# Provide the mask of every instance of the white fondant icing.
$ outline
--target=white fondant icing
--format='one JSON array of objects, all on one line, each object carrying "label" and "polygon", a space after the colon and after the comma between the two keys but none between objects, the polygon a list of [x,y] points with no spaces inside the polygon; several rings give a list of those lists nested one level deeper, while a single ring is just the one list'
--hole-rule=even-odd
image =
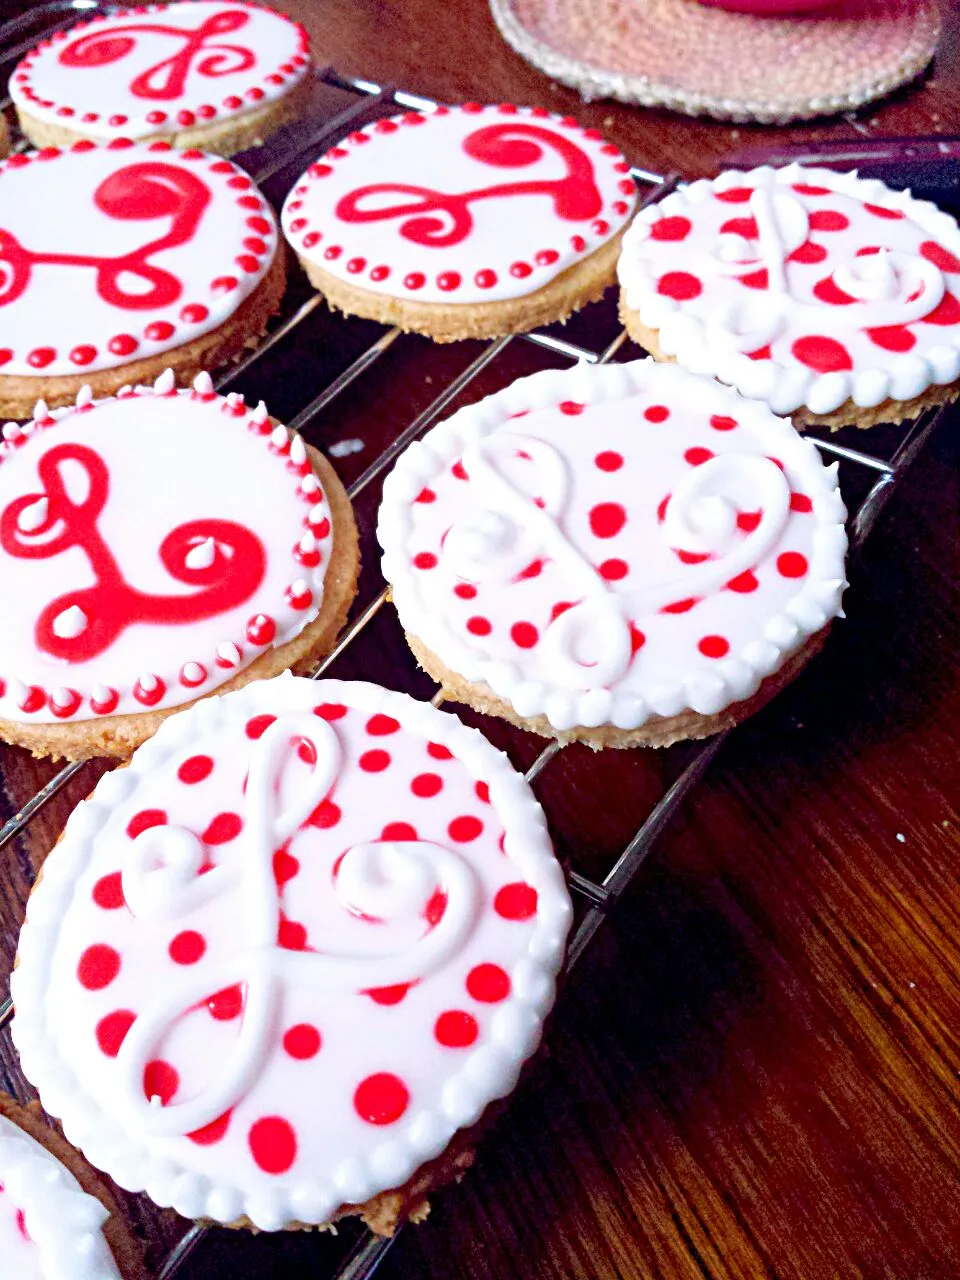
[{"label": "white fondant icing", "polygon": [[960,231],[954,219],[931,204],[851,174],[794,166],[725,172],[712,183],[701,180],[641,212],[624,239],[618,271],[626,306],[657,333],[661,350],[695,372],[712,374],[750,397],[765,400],[776,413],[789,413],[803,406],[816,413],[831,413],[847,401],[870,408],[889,398],[909,401],[931,386],[954,381],[960,360]]},{"label": "white fondant icing", "polygon": [[0,163],[0,375],[49,377],[111,368],[183,345],[223,325],[264,278],[277,252],[276,218],[245,173],[227,161],[199,152],[178,153],[158,144],[122,147],[81,145],[81,149],[22,153]]},{"label": "white fondant icing", "polygon": [[636,193],[625,159],[595,131],[537,109],[470,105],[440,109],[426,116],[413,113],[365,126],[341,141],[307,170],[288,197],[281,217],[285,234],[295,251],[340,279],[365,290],[415,301],[472,304],[519,297],[534,292],[606,243],[626,225],[636,208]]},{"label": "white fondant icing", "polygon": [[764,407],[673,366],[638,363],[537,374],[453,415],[405,452],[385,484],[378,529],[384,568],[402,624],[450,669],[488,685],[527,719],[543,714],[557,730],[608,723],[627,729],[689,709],[709,715],[752,695],[763,679],[839,611],[844,586],[845,514],[833,467],[825,468],[814,445]]},{"label": "white fondant icing", "polygon": [[[74,813],[30,900],[14,979],[15,1037],[24,1070],[77,1146],[117,1181],[189,1216],[231,1221],[245,1214],[261,1229],[324,1221],[339,1208],[401,1183],[514,1084],[522,1064],[537,1045],[570,922],[571,907],[538,804],[504,757],[448,713],[368,684],[286,678],[252,684],[169,719],[123,771],[108,776]],[[362,1094],[386,1073],[405,1090],[398,1113],[377,1112]],[[115,948],[120,967],[110,980],[77,978],[93,947]],[[257,1130],[263,1120],[282,1120],[294,1136],[293,1149],[258,1145]],[[136,1016],[115,1044],[105,1039],[104,1020],[126,1009]],[[436,1030],[447,1013],[464,1039]],[[236,828],[228,839],[213,824],[230,819]],[[475,985],[492,968],[497,989]],[[118,878],[123,900],[103,890]]]},{"label": "white fondant icing", "polygon": [[192,0],[114,14],[98,15],[48,39],[27,54],[12,72],[9,89],[14,102],[33,118],[98,138],[142,138],[225,123],[287,95],[301,80],[309,67],[308,39],[303,28],[277,12],[239,0],[220,3]]}]

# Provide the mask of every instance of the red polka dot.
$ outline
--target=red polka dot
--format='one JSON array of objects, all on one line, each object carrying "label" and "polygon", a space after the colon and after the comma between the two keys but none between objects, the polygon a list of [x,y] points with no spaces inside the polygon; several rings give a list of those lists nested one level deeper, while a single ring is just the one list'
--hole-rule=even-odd
[{"label": "red polka dot", "polygon": [[581,403],[567,400],[559,403],[558,407],[560,412],[568,416],[576,416],[583,413],[585,406]]},{"label": "red polka dot", "polygon": [[817,210],[810,213],[809,218],[809,226],[812,231],[835,232],[847,229],[850,224],[847,216],[835,210]]},{"label": "red polka dot", "polygon": [[451,839],[458,843],[468,843],[478,838],[483,830],[483,824],[480,819],[472,815],[461,815],[450,822],[448,826],[448,833]]},{"label": "red polka dot", "polygon": [[681,216],[664,217],[651,225],[650,238],[659,241],[682,241],[689,234],[692,225],[689,219]]},{"label": "red polka dot", "polygon": [[820,301],[826,304],[836,306],[842,306],[854,303],[855,299],[838,287],[832,277],[827,277],[817,282],[813,289],[814,296]]},{"label": "red polka dot", "polygon": [[954,294],[946,293],[935,309],[921,319],[923,323],[939,325],[951,325],[960,324],[960,304]]},{"label": "red polka dot", "polygon": [[360,767],[363,771],[372,773],[381,772],[388,768],[391,762],[391,755],[385,750],[376,749],[365,752],[361,755],[358,762]]},{"label": "red polka dot", "polygon": [[762,512],[739,512],[736,523],[739,530],[746,533],[751,533],[757,528],[762,518]]},{"label": "red polka dot", "polygon": [[175,1068],[169,1063],[161,1059],[155,1059],[148,1063],[144,1070],[143,1086],[145,1095],[148,1100],[158,1096],[163,1105],[167,1105],[174,1097],[179,1087],[179,1075]]},{"label": "red polka dot", "polygon": [[479,1028],[476,1018],[468,1012],[457,1010],[449,1010],[441,1014],[437,1019],[434,1029],[434,1036],[441,1045],[451,1048],[467,1048],[477,1040]]},{"label": "red polka dot", "polygon": [[196,1144],[202,1146],[211,1146],[222,1140],[227,1132],[232,1112],[228,1111],[208,1124],[187,1134],[187,1138]]},{"label": "red polka dot", "polygon": [[920,247],[920,254],[935,265],[942,271],[952,274],[960,273],[960,259],[933,241],[924,241]]},{"label": "red polka dot", "polygon": [[722,224],[719,230],[721,234],[728,234],[737,235],[748,240],[756,240],[760,234],[755,218],[747,216],[731,219]]},{"label": "red polka dot", "polygon": [[180,781],[188,785],[199,783],[208,777],[212,771],[214,766],[213,759],[207,755],[197,755],[191,757],[182,763],[177,771],[177,775]]},{"label": "red polka dot", "polygon": [[291,1124],[284,1118],[277,1116],[266,1116],[256,1121],[251,1127],[248,1134],[248,1144],[254,1160],[258,1167],[268,1174],[277,1175],[287,1172],[295,1162],[297,1151],[297,1141],[295,1132]]},{"label": "red polka dot", "polygon": [[752,188],[741,187],[739,188],[728,188],[727,190],[714,192],[716,199],[726,203],[745,203],[750,200],[752,193]]},{"label": "red polka dot", "polygon": [[417,829],[408,823],[398,821],[385,825],[381,833],[381,839],[392,841],[413,841],[418,839]]},{"label": "red polka dot", "polygon": [[866,329],[867,335],[874,344],[885,350],[896,352],[907,352],[915,346],[917,340],[915,336],[907,327],[900,325],[893,325]]},{"label": "red polka dot", "polygon": [[163,810],[155,809],[147,809],[136,814],[127,825],[126,832],[131,839],[135,838],[143,831],[155,826],[164,825],[168,822],[167,814]]},{"label": "red polka dot", "polygon": [[298,859],[289,854],[284,848],[275,852],[273,856],[273,873],[277,887],[281,888],[298,874],[300,867]]},{"label": "red polka dot", "polygon": [[86,990],[100,990],[108,986],[116,977],[120,970],[121,962],[120,954],[111,946],[104,944],[95,944],[88,947],[81,956],[78,965],[77,976],[80,983]]},{"label": "red polka dot", "polygon": [[325,703],[319,705],[314,708],[314,714],[328,721],[333,721],[341,719],[346,715],[347,709],[343,704]]},{"label": "red polka dot", "polygon": [[411,790],[413,794],[421,798],[430,798],[437,795],[443,787],[443,780],[436,773],[422,773],[413,778],[411,785]]},{"label": "red polka dot", "polygon": [[328,829],[336,825],[342,817],[342,810],[332,801],[325,798],[315,809],[308,820],[309,824],[321,829]]},{"label": "red polka dot", "polygon": [[873,215],[880,218],[892,220],[901,220],[905,216],[901,211],[884,207],[869,203],[864,203],[864,209]]},{"label": "red polka dot", "polygon": [[413,558],[413,566],[422,570],[428,570],[436,567],[439,562],[437,556],[430,552],[419,552]]},{"label": "red polka dot", "polygon": [[376,714],[369,719],[365,727],[368,734],[375,736],[385,736],[390,735],[398,731],[400,727],[398,720],[383,714]]},{"label": "red polka dot", "polygon": [[808,563],[806,557],[796,552],[784,552],[777,558],[777,570],[783,576],[789,578],[801,578],[808,572]]},{"label": "red polka dot", "polygon": [[474,967],[467,976],[466,987],[469,994],[476,1000],[483,1003],[494,1003],[504,1000],[510,994],[511,984],[509,976],[500,966],[488,962]]},{"label": "red polka dot", "polygon": [[766,290],[769,286],[769,278],[767,269],[761,269],[738,277],[739,282],[743,285],[750,288],[760,290]]},{"label": "red polka dot", "polygon": [[202,841],[209,845],[218,845],[230,842],[240,834],[243,826],[242,818],[238,814],[231,812],[222,812],[214,817],[201,836]]},{"label": "red polka dot", "polygon": [[136,1017],[135,1013],[129,1010],[117,1010],[100,1019],[96,1027],[96,1036],[97,1042],[103,1054],[109,1057],[116,1057],[125,1038]]},{"label": "red polka dot", "polygon": [[490,796],[489,785],[483,781],[478,781],[475,785],[475,792],[479,799],[484,803],[490,803]]},{"label": "red polka dot", "polygon": [[370,1124],[385,1125],[394,1123],[405,1113],[410,1100],[409,1090],[402,1080],[391,1072],[381,1072],[369,1076],[359,1084],[354,1094],[354,1107],[359,1117]]},{"label": "red polka dot", "polygon": [[494,899],[494,909],[497,914],[507,920],[527,920],[536,913],[538,897],[536,889],[524,882],[516,882],[500,887]]},{"label": "red polka dot", "polygon": [[626,577],[629,571],[629,567],[624,560],[617,558],[611,558],[604,561],[599,565],[598,570],[600,574],[605,580],[612,581],[619,581]]},{"label": "red polka dot", "polygon": [[685,272],[668,272],[659,280],[657,288],[660,294],[678,301],[690,300],[699,296],[702,291],[702,285],[695,275]]},{"label": "red polka dot", "polygon": [[698,649],[704,656],[715,659],[723,658],[729,651],[730,647],[729,643],[724,637],[717,635],[709,635],[701,639],[698,644]]},{"label": "red polka dot", "polygon": [[828,252],[825,247],[808,240],[800,246],[789,256],[788,261],[808,265],[819,264],[827,258]]},{"label": "red polka dot", "polygon": [[757,589],[760,586],[758,580],[753,572],[748,570],[738,575],[727,583],[727,587],[735,592],[743,594],[749,593]]},{"label": "red polka dot", "polygon": [[461,461],[457,461],[451,468],[451,474],[456,478],[465,481],[469,479],[468,475]]},{"label": "red polka dot", "polygon": [[201,934],[193,930],[186,930],[175,936],[170,943],[168,949],[170,957],[175,963],[183,965],[191,965],[200,960],[206,949],[206,942]]},{"label": "red polka dot", "polygon": [[798,339],[793,343],[792,350],[794,356],[801,363],[818,372],[825,373],[840,371],[849,371],[854,367],[847,349],[839,342],[832,338],[820,335],[810,335]]},{"label": "red polka dot", "polygon": [[703,447],[694,447],[687,450],[684,454],[684,458],[687,463],[692,466],[698,466],[703,464],[711,459],[715,456],[711,450]]},{"label": "red polka dot", "polygon": [[122,908],[125,904],[122,888],[122,876],[120,872],[115,872],[107,875],[98,880],[93,889],[92,896],[95,903],[102,908],[108,910]]},{"label": "red polka dot", "polygon": [[364,994],[368,995],[374,1002],[382,1006],[394,1006],[402,1001],[413,984],[408,982],[387,987],[368,989]]},{"label": "red polka dot", "polygon": [[646,635],[631,621],[629,625],[630,630],[631,646],[631,656],[635,655],[643,646],[646,642]]},{"label": "red polka dot", "polygon": [[259,739],[270,725],[276,720],[276,716],[263,714],[252,718],[247,723],[245,728],[246,736],[251,739]]},{"label": "red polka dot", "polygon": [[624,527],[627,517],[625,509],[619,503],[608,502],[598,504],[591,509],[589,515],[589,522],[592,533],[598,538],[608,538],[616,536]]},{"label": "red polka dot", "polygon": [[759,361],[772,359],[772,352],[769,344],[768,344],[752,352],[748,353],[748,358]]},{"label": "red polka dot", "polygon": [[240,1016],[244,1006],[244,999],[243,988],[239,983],[213,994],[206,1002],[206,1006],[211,1016],[218,1021],[230,1021]]},{"label": "red polka dot", "polygon": [[307,949],[307,929],[302,923],[281,918],[278,925],[277,940],[277,945],[284,949],[300,951]]},{"label": "red polka dot", "polygon": [[797,193],[810,196],[821,196],[831,194],[828,188],[803,184],[794,184],[793,188]]},{"label": "red polka dot", "polygon": [[521,621],[512,625],[510,633],[513,641],[519,648],[528,649],[535,647],[539,639],[538,628],[528,621]]},{"label": "red polka dot", "polygon": [[716,430],[724,432],[732,430],[736,428],[738,424],[737,420],[729,416],[717,415],[713,415],[710,419],[710,426]]},{"label": "red polka dot", "polygon": [[445,746],[439,743],[430,742],[427,747],[427,752],[432,758],[440,760],[447,760],[453,758],[453,753]]},{"label": "red polka dot", "polygon": [[607,472],[613,472],[619,470],[624,464],[624,460],[621,454],[615,451],[608,450],[597,454],[594,461],[598,469]]},{"label": "red polka dot", "polygon": [[807,495],[799,493],[793,493],[791,496],[790,509],[795,512],[802,513],[808,513],[812,511],[813,507],[812,501]]},{"label": "red polka dot", "polygon": [[682,614],[691,611],[699,601],[699,598],[693,597],[671,603],[663,607],[659,612],[667,614]]},{"label": "red polka dot", "polygon": [[428,487],[424,487],[415,500],[417,503],[428,504],[436,501],[436,493]]},{"label": "red polka dot", "polygon": [[283,1036],[283,1048],[290,1057],[300,1060],[307,1060],[315,1056],[321,1048],[321,1036],[316,1027],[307,1023],[302,1023],[290,1027]]},{"label": "red polka dot", "polygon": [[457,583],[454,588],[454,594],[460,598],[466,600],[475,598],[477,594],[477,588],[471,584],[467,583]]},{"label": "red polka dot", "polygon": [[477,615],[469,618],[466,624],[466,628],[471,634],[482,637],[490,634],[492,630],[492,626],[488,619],[481,616]]}]

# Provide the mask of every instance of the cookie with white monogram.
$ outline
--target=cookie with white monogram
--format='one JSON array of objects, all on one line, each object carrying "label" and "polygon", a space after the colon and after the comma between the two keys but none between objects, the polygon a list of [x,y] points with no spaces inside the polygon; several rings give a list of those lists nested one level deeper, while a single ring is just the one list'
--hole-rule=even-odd
[{"label": "cookie with white monogram", "polygon": [[51,407],[71,403],[85,384],[97,395],[110,395],[127,383],[151,381],[168,367],[184,382],[202,370],[228,364],[256,341],[279,306],[285,283],[285,251],[272,210],[246,174],[230,162],[195,150],[175,152],[166,141],[141,146],[120,138],[104,146],[81,140],[65,152],[55,148],[17,154],[0,163],[0,418],[27,418],[40,397]]},{"label": "cookie with white monogram", "polygon": [[240,395],[218,396],[208,375],[198,375],[192,391],[176,391],[169,371],[151,388],[128,389],[115,398],[95,402],[87,390],[72,408],[52,412],[41,402],[24,428],[9,423],[0,446],[0,567],[6,603],[0,642],[0,738],[42,754],[76,759],[99,755],[126,756],[170,714],[199,698],[292,668],[309,669],[335,642],[357,588],[358,543],[349,500],[328,461],[269,417],[264,405],[248,406]]},{"label": "cookie with white monogram", "polygon": [[825,467],[814,444],[768,410],[709,379],[648,360],[535,374],[453,415],[404,452],[385,484],[378,529],[384,572],[409,643],[422,666],[442,685],[447,697],[560,741],[583,740],[593,747],[655,745],[708,736],[741,721],[769,699],[821,645],[842,601],[846,539],[836,465]]},{"label": "cookie with white monogram", "polygon": [[709,373],[780,414],[790,414],[796,426],[867,426],[913,418],[930,405],[954,399],[960,389],[960,228],[953,218],[930,203],[851,174],[795,166],[725,172],[713,181],[699,180],[643,211],[625,237],[619,267],[622,317],[632,337],[659,360],[673,360],[697,373]]},{"label": "cookie with white monogram", "polygon": [[69,821],[28,902],[12,986],[15,1040],[24,1072],[72,1141],[117,1182],[187,1216],[268,1230],[325,1224],[353,1212],[387,1235],[404,1219],[423,1215],[428,1191],[463,1171],[480,1118],[513,1088],[549,1013],[573,910],[542,811],[504,755],[450,714],[372,684],[278,677],[205,702],[166,722],[124,769],[105,776]]},{"label": "cookie with white monogram", "polygon": [[306,170],[288,197],[282,213],[283,231],[313,284],[334,308],[428,335],[438,341],[499,336],[562,320],[583,305],[600,297],[613,278],[622,234],[636,208],[636,190],[626,159],[596,131],[538,108],[468,103],[424,114],[414,111],[367,125],[340,141]]},{"label": "cookie with white monogram", "polygon": [[304,27],[276,11],[240,0],[229,3],[192,0],[100,13],[46,38],[22,58],[11,75],[9,88],[23,132],[37,147],[68,146],[80,138],[106,142],[116,138],[165,139],[178,148],[198,148],[228,155],[259,143],[281,123],[295,116],[304,96],[310,64],[309,43]]},{"label": "cookie with white monogram", "polygon": [[142,1245],[127,1226],[113,1191],[61,1134],[44,1121],[37,1103],[25,1106],[0,1093],[0,1254],[4,1263],[4,1276],[19,1280],[146,1280]]}]

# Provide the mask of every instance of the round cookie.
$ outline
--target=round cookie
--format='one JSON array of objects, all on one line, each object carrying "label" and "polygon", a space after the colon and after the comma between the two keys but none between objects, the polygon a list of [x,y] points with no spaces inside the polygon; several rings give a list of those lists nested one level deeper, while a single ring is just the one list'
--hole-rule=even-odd
[{"label": "round cookie", "polygon": [[308,37],[303,27],[278,12],[239,0],[226,4],[194,0],[98,14],[46,39],[25,55],[13,72],[8,86],[24,133],[37,147],[68,146],[81,137],[105,142],[115,138],[165,138],[178,147],[199,147],[225,156],[261,142],[274,128],[297,113],[310,64]]},{"label": "round cookie", "polygon": [[202,697],[295,667],[306,670],[333,646],[356,591],[359,546],[349,501],[329,463],[269,417],[263,404],[251,410],[239,395],[217,396],[206,373],[197,377],[193,391],[176,391],[169,371],[151,388],[124,389],[117,398],[95,402],[87,391],[73,408],[51,414],[42,401],[24,429],[9,424],[0,450],[0,562],[6,605],[0,641],[0,738],[40,754],[72,758],[128,754],[171,713]]},{"label": "round cookie", "polygon": [[339,310],[426,334],[438,341],[501,336],[563,319],[584,304],[597,299],[613,279],[621,235],[636,207],[636,189],[625,158],[594,129],[583,129],[573,118],[553,116],[544,109],[471,104],[438,108],[428,116],[415,111],[375,122],[349,135],[308,168],[287,198],[282,214],[283,231],[315,287]]},{"label": "round cookie", "polygon": [[7,1095],[0,1095],[0,1252],[4,1265],[4,1275],[20,1280],[147,1280],[140,1245],[127,1227],[112,1192],[75,1149],[44,1121],[36,1104],[24,1108]]},{"label": "round cookie", "polygon": [[54,148],[14,155],[0,165],[0,417],[27,418],[39,397],[52,407],[71,402],[85,384],[97,395],[109,395],[126,383],[152,380],[169,366],[182,381],[236,358],[258,337],[279,305],[285,282],[284,250],[272,211],[246,174],[229,162],[198,151],[174,152],[166,141],[137,146],[122,138],[102,147],[83,141],[64,152]]},{"label": "round cookie", "polygon": [[929,405],[956,398],[960,363],[960,229],[954,219],[931,204],[854,175],[795,166],[726,172],[713,181],[699,180],[643,211],[625,237],[619,267],[622,318],[630,334],[659,360],[673,359],[695,372],[711,374],[781,414],[791,414],[796,426],[868,426],[915,417]]},{"label": "round cookie", "polygon": [[15,1040],[25,1072],[73,1142],[118,1182],[188,1216],[269,1230],[326,1223],[357,1212],[383,1233],[425,1210],[425,1193],[462,1169],[474,1127],[492,1102],[509,1094],[540,1039],[573,912],[538,803],[504,756],[450,714],[368,683],[305,680],[284,675],[202,703],[169,721],[71,817],[29,901],[12,986]]},{"label": "round cookie", "polygon": [[649,361],[539,373],[453,415],[404,452],[385,484],[378,528],[385,574],[412,650],[449,698],[559,740],[583,740],[593,747],[651,745],[707,736],[742,720],[777,691],[821,644],[844,591],[845,515],[834,467],[825,467],[815,446],[769,410],[708,379]]}]

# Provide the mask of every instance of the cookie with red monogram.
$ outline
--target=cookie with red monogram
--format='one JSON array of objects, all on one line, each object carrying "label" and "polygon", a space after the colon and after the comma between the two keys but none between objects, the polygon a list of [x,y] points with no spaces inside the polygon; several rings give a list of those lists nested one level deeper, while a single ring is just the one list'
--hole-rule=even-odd
[{"label": "cookie with red monogram", "polygon": [[0,1255],[3,1259],[4,1275],[12,1280],[147,1280],[141,1244],[126,1225],[112,1190],[60,1133],[45,1122],[37,1104],[22,1106],[8,1096],[0,1094]]},{"label": "cookie with red monogram", "polygon": [[825,467],[814,444],[768,410],[709,379],[649,360],[536,374],[452,415],[404,453],[385,483],[378,529],[385,575],[413,653],[449,698],[561,741],[580,739],[594,747],[668,744],[717,732],[745,718],[772,696],[821,645],[844,591],[845,515],[834,466]]},{"label": "cookie with red monogram", "polygon": [[314,285],[335,309],[426,334],[438,341],[489,337],[524,331],[561,319],[599,296],[613,280],[621,236],[636,208],[636,190],[626,159],[596,131],[538,108],[469,103],[424,114],[414,111],[369,124],[345,138],[308,168],[287,198],[282,215],[283,231]]},{"label": "cookie with red monogram", "polygon": [[328,461],[268,415],[264,405],[248,406],[241,395],[218,396],[207,374],[198,375],[192,391],[177,391],[169,370],[150,388],[124,389],[116,398],[95,401],[87,389],[70,409],[51,412],[42,401],[23,428],[8,423],[0,449],[0,570],[6,601],[0,644],[0,738],[41,754],[77,759],[100,754],[126,756],[170,714],[199,698],[295,667],[307,670],[332,647],[355,594],[358,565],[357,537],[349,500]]},{"label": "cookie with red monogram", "polygon": [[128,382],[151,381],[167,367],[185,382],[202,370],[229,363],[256,341],[279,306],[285,282],[284,253],[273,212],[244,172],[228,161],[194,150],[175,152],[166,141],[141,146],[120,138],[103,147],[84,140],[63,151],[55,147],[12,155],[0,164],[0,417],[28,418],[38,397],[52,407],[71,402],[85,384],[97,395],[109,395]]},{"label": "cookie with red monogram", "polygon": [[14,1036],[25,1074],[87,1158],[127,1190],[141,1190],[186,1216],[269,1230],[323,1224],[355,1212],[386,1234],[402,1219],[423,1215],[427,1192],[464,1168],[476,1125],[492,1103],[508,1094],[540,1039],[571,919],[571,905],[540,806],[505,756],[450,714],[371,684],[281,677],[204,702],[165,723],[124,769],[105,776],[70,820],[30,898],[13,980]]},{"label": "cookie with red monogram", "polygon": [[960,369],[960,228],[952,217],[931,204],[856,175],[795,166],[725,172],[713,181],[699,180],[643,211],[625,238],[619,266],[622,317],[633,338],[655,356],[716,377],[802,426],[867,426],[913,418],[928,406],[956,398]]},{"label": "cookie with red monogram", "polygon": [[257,144],[287,118],[295,117],[304,97],[310,63],[308,36],[302,26],[276,11],[240,0],[230,3],[193,0],[103,12],[47,37],[17,64],[8,84],[22,130],[36,147],[67,146],[82,137],[104,142],[121,137],[141,139],[163,138],[180,148],[199,147],[225,156]]}]

